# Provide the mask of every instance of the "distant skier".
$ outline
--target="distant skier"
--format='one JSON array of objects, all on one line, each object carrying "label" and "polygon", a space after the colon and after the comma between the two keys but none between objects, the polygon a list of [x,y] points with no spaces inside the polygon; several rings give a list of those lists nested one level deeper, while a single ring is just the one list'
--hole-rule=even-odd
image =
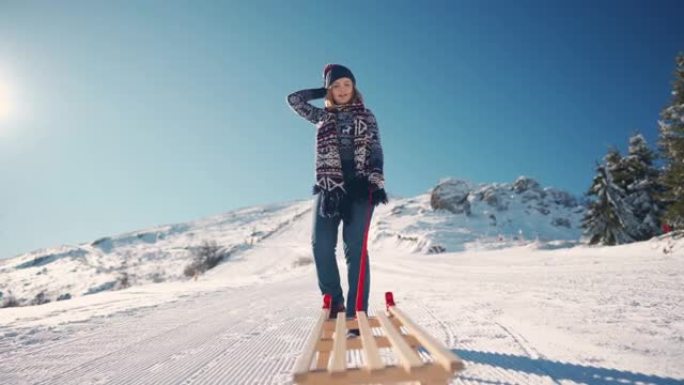
[{"label": "distant skier", "polygon": [[[363,277],[363,295],[359,300],[363,310],[367,312],[370,278],[366,244],[368,229],[374,208],[381,202],[386,204],[388,200],[384,187],[383,156],[378,126],[374,115],[364,104],[362,95],[356,87],[355,77],[347,67],[337,64],[327,64],[323,71],[324,86],[320,88],[306,89],[287,95],[287,102],[296,113],[316,125],[316,180],[312,194],[316,194],[313,217],[312,245],[319,286],[322,294],[331,294],[333,301],[330,316],[335,319],[338,312],[346,312],[347,318],[354,318],[356,311],[357,289],[360,273]],[[335,253],[339,224],[343,222],[343,237],[349,287],[345,304]],[[311,105],[309,100],[324,98],[324,109]],[[361,267],[362,251],[365,263]]]}]

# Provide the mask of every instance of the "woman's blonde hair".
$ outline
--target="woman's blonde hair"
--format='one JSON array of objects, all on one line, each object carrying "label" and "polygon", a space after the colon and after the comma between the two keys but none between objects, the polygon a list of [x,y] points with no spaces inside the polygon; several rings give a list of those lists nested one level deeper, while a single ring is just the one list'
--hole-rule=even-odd
[{"label": "woman's blonde hair", "polygon": [[[363,104],[363,97],[360,91],[354,85],[352,98],[348,104]],[[331,108],[336,106],[333,96],[331,88],[328,88],[324,101],[325,108]]]}]

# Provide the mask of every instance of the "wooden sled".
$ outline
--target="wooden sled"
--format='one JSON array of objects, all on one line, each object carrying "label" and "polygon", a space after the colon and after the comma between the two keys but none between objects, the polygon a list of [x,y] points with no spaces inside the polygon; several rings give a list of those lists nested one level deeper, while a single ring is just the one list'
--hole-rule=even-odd
[{"label": "wooden sled", "polygon": [[[395,306],[392,293],[387,291],[386,296],[387,313],[380,311],[375,317],[369,317],[362,311],[357,311],[357,319],[347,320],[344,312],[339,313],[336,320],[328,320],[332,298],[328,295],[324,296],[324,307],[295,365],[293,380],[295,384],[306,385],[394,384],[408,382],[418,382],[423,385],[446,385],[455,374],[464,369],[461,359],[413,322],[408,316]],[[359,367],[348,367],[348,352],[355,352],[361,358]],[[347,329],[358,328],[360,332],[360,337],[347,339]],[[385,360],[381,356],[381,349],[384,353]],[[384,361],[393,361],[398,364],[388,363]]]}]

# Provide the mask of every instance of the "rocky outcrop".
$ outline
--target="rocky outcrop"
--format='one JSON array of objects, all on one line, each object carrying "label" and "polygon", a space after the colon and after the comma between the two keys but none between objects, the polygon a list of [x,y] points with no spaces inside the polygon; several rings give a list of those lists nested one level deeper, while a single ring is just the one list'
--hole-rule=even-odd
[{"label": "rocky outcrop", "polygon": [[470,215],[471,213],[470,204],[468,199],[471,188],[467,182],[455,179],[449,179],[441,181],[433,190],[431,196],[431,207],[436,210],[441,209],[447,210],[455,214],[463,214]]},{"label": "rocky outcrop", "polygon": [[[521,175],[513,183],[498,183],[474,185],[466,181],[453,178],[447,178],[440,181],[438,185],[434,187],[431,193],[431,206],[433,210],[447,210],[455,214],[464,214],[468,216],[472,215],[473,205],[477,202],[482,202],[498,212],[502,212],[508,210],[511,204],[520,204],[524,205],[526,213],[536,212],[547,217],[560,207],[580,210],[584,209],[578,199],[568,192],[549,187],[543,188],[535,179]],[[569,227],[569,222],[555,218],[554,226]],[[493,219],[493,224],[496,225],[496,219]],[[489,215],[491,220],[491,212],[484,215]]]}]

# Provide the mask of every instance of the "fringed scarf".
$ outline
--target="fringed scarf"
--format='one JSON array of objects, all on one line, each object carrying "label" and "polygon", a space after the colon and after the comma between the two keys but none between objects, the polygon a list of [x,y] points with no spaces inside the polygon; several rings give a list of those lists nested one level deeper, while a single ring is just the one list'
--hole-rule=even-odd
[{"label": "fringed scarf", "polygon": [[[374,116],[362,103],[334,107],[326,111],[332,112],[326,114],[317,129],[316,152],[316,184],[313,188],[313,194],[322,193],[319,210],[320,215],[326,217],[333,217],[341,214],[343,199],[348,195],[355,199],[368,197],[369,189],[372,193],[372,204],[387,203],[387,198],[384,188],[383,163],[377,123]],[[353,116],[355,177],[345,183],[340,156],[336,114],[343,111],[351,112]],[[380,156],[371,157],[372,151],[380,151]]]}]

